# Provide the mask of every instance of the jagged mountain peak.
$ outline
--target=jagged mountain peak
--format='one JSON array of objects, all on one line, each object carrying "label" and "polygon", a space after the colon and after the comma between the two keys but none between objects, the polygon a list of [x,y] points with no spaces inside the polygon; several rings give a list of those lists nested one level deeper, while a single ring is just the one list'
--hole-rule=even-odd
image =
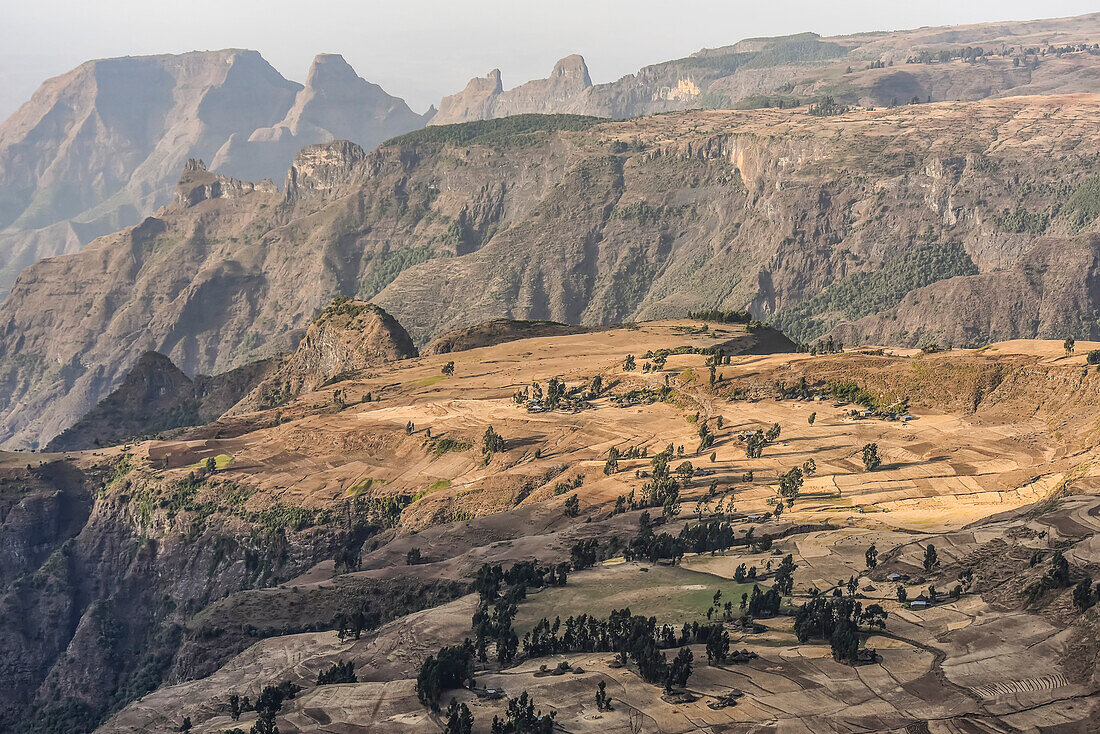
[{"label": "jagged mountain peak", "polygon": [[252,180],[278,177],[287,171],[287,165],[304,146],[336,140],[349,140],[368,150],[386,139],[422,127],[426,118],[413,112],[402,99],[391,96],[381,87],[360,77],[340,54],[324,53],[314,59],[305,85],[282,120],[273,125],[255,130],[246,138],[238,136],[228,140],[215,157],[211,167],[237,177]]},{"label": "jagged mountain peak", "polygon": [[183,174],[187,174],[208,171],[205,162],[201,159],[192,158],[187,160],[183,169]]},{"label": "jagged mountain peak", "polygon": [[593,85],[592,83],[587,65],[582,55],[578,54],[572,54],[557,61],[552,72],[551,77],[561,78],[563,77],[579,79],[585,87]]}]

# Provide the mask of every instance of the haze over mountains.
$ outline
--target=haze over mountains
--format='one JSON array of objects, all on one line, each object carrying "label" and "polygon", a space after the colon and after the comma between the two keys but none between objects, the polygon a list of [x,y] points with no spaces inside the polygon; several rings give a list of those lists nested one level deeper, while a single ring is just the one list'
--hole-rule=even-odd
[{"label": "haze over mountains", "polygon": [[[498,72],[443,100],[429,127],[370,150],[385,138],[424,127],[428,119],[355,74],[339,56],[319,55],[304,87],[285,80],[254,51],[226,51],[91,62],[48,83],[0,129],[0,220],[7,277],[41,256],[77,251],[89,237],[134,224],[65,257],[44,260],[24,270],[0,312],[0,446],[42,447],[117,387],[140,356],[151,349],[167,356],[188,375],[214,374],[293,349],[316,312],[337,295],[373,299],[397,317],[420,346],[447,330],[503,316],[592,325],[676,315],[701,307],[746,308],[803,342],[819,338],[977,345],[991,339],[1098,335],[1095,157],[1100,83],[1100,13],[1078,18],[821,38],[811,34],[749,41],[652,66],[610,85],[592,85],[583,57],[563,58],[550,77],[505,91]],[[645,116],[704,107],[720,110]]]},{"label": "haze over mountains", "polygon": [[281,180],[296,151],[307,144],[345,138],[371,147],[391,136],[421,127],[425,121],[400,100],[358,77],[339,55],[325,54],[316,57],[305,86],[286,80],[255,51],[227,50],[148,57],[131,57],[87,62],[69,73],[47,81],[24,106],[0,126],[0,293],[4,295],[21,268],[40,258],[76,251],[93,238],[136,223],[170,200],[184,162],[192,157],[208,160],[230,175],[256,181],[266,178]]}]

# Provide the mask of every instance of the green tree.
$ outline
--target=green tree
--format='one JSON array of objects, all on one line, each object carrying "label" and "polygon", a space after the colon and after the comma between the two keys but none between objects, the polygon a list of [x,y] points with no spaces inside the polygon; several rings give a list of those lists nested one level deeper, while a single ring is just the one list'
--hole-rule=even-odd
[{"label": "green tree", "polygon": [[706,645],[706,652],[709,664],[714,665],[720,665],[724,663],[729,655],[730,641],[728,632],[723,628],[719,627],[712,631],[707,640]]},{"label": "green tree", "polygon": [[802,467],[795,467],[780,477],[779,491],[781,496],[787,501],[788,507],[792,506],[804,482],[804,473]]},{"label": "green tree", "polygon": [[899,584],[896,588],[896,594],[898,602],[904,604],[907,600],[907,591],[904,586]]},{"label": "green tree", "polygon": [[338,661],[326,670],[319,672],[317,680],[317,685],[341,684],[354,683],[358,682],[354,670],[355,665],[353,661]]},{"label": "green tree", "polygon": [[605,463],[604,470],[604,475],[610,475],[618,472],[618,462],[620,455],[619,449],[614,446],[610,448],[608,458]]},{"label": "green tree", "polygon": [[502,436],[495,432],[492,426],[488,426],[483,437],[483,443],[482,448],[485,453],[497,453],[505,450],[505,442]]},{"label": "green tree", "polygon": [[626,371],[632,371],[636,369],[636,361],[634,355],[630,354],[624,359],[623,369]]},{"label": "green tree", "polygon": [[610,700],[607,695],[606,690],[606,684],[602,679],[598,684],[596,694],[596,703],[598,711],[609,711],[613,710],[610,704]]},{"label": "green tree", "polygon": [[693,669],[693,655],[691,651],[688,647],[683,647],[672,661],[668,667],[666,682],[666,690],[671,691],[673,686],[683,688],[687,683]]},{"label": "green tree", "polygon": [[1067,355],[1072,354],[1075,349],[1075,339],[1071,337],[1067,337],[1064,342],[1064,349]]},{"label": "green tree", "polygon": [[793,555],[789,554],[783,558],[775,573],[774,582],[774,588],[781,594],[788,596],[792,593],[793,587],[793,574],[797,567],[793,560]]},{"label": "green tree", "polygon": [[449,361],[441,368],[441,373],[446,376],[452,376],[454,373],[455,365],[454,361]]},{"label": "green tree", "polygon": [[808,424],[812,426],[815,422],[817,414],[816,412],[812,412],[808,418]]},{"label": "green tree", "polygon": [[881,465],[881,458],[879,457],[877,443],[869,443],[864,445],[862,452],[862,458],[866,471],[872,471]]},{"label": "green tree", "polygon": [[217,469],[216,461],[215,457],[211,456],[206,459],[204,463],[204,467],[207,474],[214,474]]},{"label": "green tree", "polygon": [[444,730],[445,734],[472,734],[474,721],[472,714],[466,704],[458,704],[457,700],[452,698],[447,710],[447,719]]},{"label": "green tree", "polygon": [[564,508],[564,514],[568,517],[577,517],[579,514],[579,499],[577,495],[573,494],[565,501]]},{"label": "green tree", "polygon": [[869,569],[874,569],[877,565],[878,552],[876,546],[872,543],[865,552],[866,567]]},{"label": "green tree", "polygon": [[1073,602],[1076,607],[1083,611],[1091,607],[1094,603],[1091,578],[1086,577],[1079,582],[1074,588],[1073,597]]},{"label": "green tree", "polygon": [[923,563],[923,567],[926,572],[932,572],[939,564],[938,554],[934,545],[930,544],[926,547]]}]

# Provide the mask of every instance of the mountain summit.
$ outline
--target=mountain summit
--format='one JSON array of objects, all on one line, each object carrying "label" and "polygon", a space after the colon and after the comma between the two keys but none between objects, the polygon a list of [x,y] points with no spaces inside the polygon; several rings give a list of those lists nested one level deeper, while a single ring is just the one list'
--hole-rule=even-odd
[{"label": "mountain summit", "polygon": [[210,169],[253,181],[282,178],[298,149],[309,144],[347,138],[371,148],[383,139],[424,126],[424,120],[399,99],[359,77],[339,55],[323,54],[314,61],[305,87],[284,78],[254,50],[226,50],[90,61],[61,76],[48,80],[0,129],[0,299],[23,268],[41,258],[75,251],[94,238],[136,223],[172,199],[180,169],[189,158],[210,161]]},{"label": "mountain summit", "polygon": [[213,158],[211,168],[254,181],[266,178],[276,179],[285,173],[287,165],[299,149],[307,145],[341,139],[350,140],[369,150],[385,139],[422,127],[426,119],[412,111],[402,99],[388,95],[382,88],[359,77],[341,55],[321,53],[313,62],[304,88],[299,91],[293,104],[281,121],[274,125],[257,129],[246,138],[239,135],[232,136]]},{"label": "mountain summit", "polygon": [[472,79],[462,92],[443,98],[438,111],[430,120],[430,125],[440,125],[526,113],[563,113],[580,111],[582,95],[593,85],[583,56],[573,54],[558,61],[549,77],[531,81],[507,91],[503,90],[500,70],[494,69],[485,77]]}]

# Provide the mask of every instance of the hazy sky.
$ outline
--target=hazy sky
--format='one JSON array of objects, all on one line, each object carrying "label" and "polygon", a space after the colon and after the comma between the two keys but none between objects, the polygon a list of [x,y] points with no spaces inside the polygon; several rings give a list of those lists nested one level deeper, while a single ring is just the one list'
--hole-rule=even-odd
[{"label": "hazy sky", "polygon": [[680,57],[702,48],[729,44],[746,37],[814,31],[823,35],[933,25],[1074,15],[1097,11],[1096,1],[1026,0],[775,0],[768,2],[729,0],[541,0],[390,0],[172,0],[0,0],[0,119],[5,117],[45,79],[91,58],[238,47],[257,49],[287,77],[301,82],[315,53],[342,53],[361,76],[406,99],[418,112],[464,86],[469,78],[500,67],[506,89],[534,77],[546,76],[557,59],[573,52],[585,55],[594,82],[610,81],[650,63]]}]

